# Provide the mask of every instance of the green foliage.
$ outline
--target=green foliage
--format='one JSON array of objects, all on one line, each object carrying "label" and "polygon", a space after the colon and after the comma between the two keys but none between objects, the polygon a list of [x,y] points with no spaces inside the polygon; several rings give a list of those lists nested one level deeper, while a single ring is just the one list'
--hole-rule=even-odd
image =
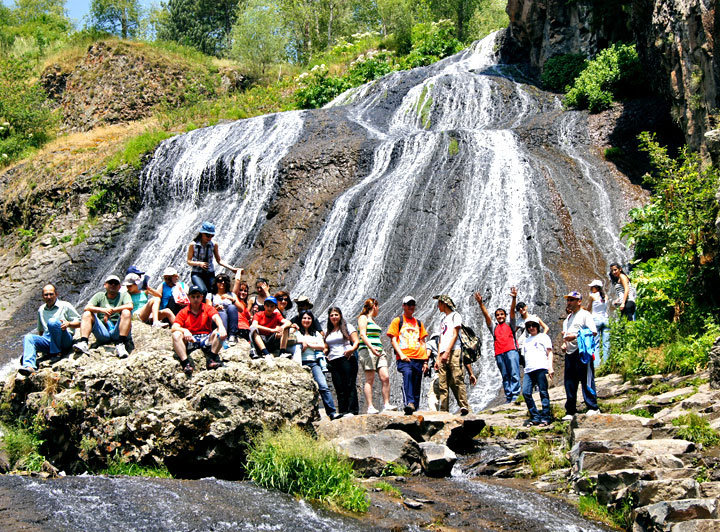
[{"label": "green foliage", "polygon": [[90,5],[89,18],[92,28],[98,31],[103,31],[120,37],[124,39],[137,36],[140,26],[141,9],[138,0],[92,0]]},{"label": "green foliage", "polygon": [[393,462],[389,462],[384,468],[381,473],[381,476],[407,476],[413,473],[404,465]]},{"label": "green foliage", "polygon": [[581,72],[587,67],[588,63],[585,54],[562,54],[551,57],[544,63],[541,79],[544,88],[558,92],[567,92]]},{"label": "green foliage", "polygon": [[402,493],[399,489],[384,481],[380,481],[375,484],[375,487],[393,497],[398,498],[402,498]]},{"label": "green foliage", "polygon": [[560,443],[555,442],[541,438],[530,444],[527,455],[525,459],[532,471],[535,478],[543,475],[552,470],[567,467],[570,465],[566,457],[567,447],[564,441]]},{"label": "green foliage", "polygon": [[332,503],[354,512],[366,512],[369,505],[364,489],[357,485],[352,467],[348,459],[340,454],[329,443],[316,440],[300,428],[287,426],[276,432],[266,430],[254,438],[250,446],[247,459],[247,472],[251,479],[262,487],[274,489],[313,500]]},{"label": "green foliage", "polygon": [[583,516],[601,522],[612,525],[614,524],[612,517],[606,506],[600,504],[595,495],[585,495],[579,497],[578,504],[578,509]]},{"label": "green foliage", "polygon": [[112,172],[122,165],[129,165],[137,169],[141,168],[142,162],[142,157],[155,149],[160,142],[172,136],[172,134],[162,130],[151,130],[143,133],[126,141],[124,149],[114,156],[108,163],[107,170]]},{"label": "green foliage", "polygon": [[45,459],[40,453],[40,448],[44,442],[33,432],[29,430],[13,426],[3,425],[2,428],[3,435],[2,440],[2,446],[8,454],[8,459],[12,467],[16,469],[31,471],[40,471]]},{"label": "green foliage", "polygon": [[400,66],[405,69],[429,65],[443,58],[458,52],[463,48],[462,44],[455,36],[454,26],[451,20],[441,20],[436,22],[415,24],[412,29],[411,37],[412,41],[412,48],[408,55],[400,60]]},{"label": "green foliage", "polygon": [[299,76],[298,80],[301,86],[295,93],[296,105],[301,109],[308,109],[321,107],[349,88],[350,86],[346,79],[330,75],[326,66],[324,64],[317,65],[308,73],[304,73]]},{"label": "green foliage", "polygon": [[30,250],[30,246],[36,235],[34,229],[19,228],[18,232],[20,236],[20,249],[22,255],[27,255]]},{"label": "green foliage", "polygon": [[229,37],[237,17],[239,3],[235,0],[169,0],[165,6],[165,13],[158,17],[157,26],[157,38],[174,42],[194,48],[208,55],[221,56],[225,54],[229,44]]},{"label": "green foliage", "polygon": [[483,0],[472,15],[469,22],[466,37],[463,41],[468,42],[474,39],[481,39],[493,32],[507,27],[509,24],[509,19],[506,10],[507,4],[507,0]]},{"label": "green foliage", "polygon": [[290,40],[282,25],[282,15],[278,6],[262,0],[250,0],[239,15],[232,31],[232,43],[231,56],[247,65],[253,70],[264,74],[268,65],[281,61],[287,57],[286,50]]},{"label": "green foliage", "polygon": [[712,447],[720,445],[720,434],[711,428],[708,421],[696,413],[692,412],[685,415],[680,416],[671,421],[673,425],[679,427],[677,434],[679,438],[696,443],[701,444],[705,447]]},{"label": "green foliage", "polygon": [[455,138],[451,138],[448,147],[448,152],[451,157],[453,157],[459,153],[459,147],[458,140]]},{"label": "green foliage", "polygon": [[609,161],[617,160],[624,155],[623,149],[619,147],[610,147],[605,149],[604,154],[604,158]]},{"label": "green foliage", "polygon": [[108,475],[136,476],[141,477],[166,478],[174,478],[165,465],[153,467],[145,466],[135,463],[126,461],[117,454],[108,461],[107,467],[99,472],[99,474]]},{"label": "green foliage", "polygon": [[635,46],[616,43],[600,52],[594,59],[590,60],[585,68],[576,79],[572,87],[568,92],[565,99],[565,105],[582,109],[587,108],[594,113],[608,108],[614,99],[621,99],[632,95],[642,88],[643,76],[641,64]]}]

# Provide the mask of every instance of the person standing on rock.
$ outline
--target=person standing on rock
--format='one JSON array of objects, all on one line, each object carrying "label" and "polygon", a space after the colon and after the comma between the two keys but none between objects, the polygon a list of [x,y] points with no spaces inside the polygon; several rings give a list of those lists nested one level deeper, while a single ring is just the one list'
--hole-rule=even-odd
[{"label": "person standing on rock", "polygon": [[[539,332],[541,326],[539,317],[528,314],[525,318],[525,325],[528,335],[524,343],[525,371],[522,387],[522,393],[529,411],[530,418],[524,426],[537,425],[543,427],[549,425],[552,421],[548,388],[548,374],[551,380],[554,374],[552,343],[548,335],[543,332]],[[542,411],[538,412],[536,405],[532,396],[533,390],[536,385],[539,391],[541,401]]]},{"label": "person standing on rock", "polygon": [[[220,265],[237,274],[239,268],[233,266],[227,263],[222,260],[219,251],[218,244],[212,241],[215,234],[215,225],[209,222],[203,222],[196,237],[188,246],[187,259],[187,263],[191,268],[191,281],[192,285],[199,286],[206,293],[214,292],[215,284],[215,269],[213,259]],[[228,285],[227,290],[231,289]]]},{"label": "person standing on rock", "polygon": [[116,354],[120,358],[126,358],[128,354],[126,345],[131,332],[133,303],[130,294],[126,292],[120,292],[121,283],[119,277],[111,275],[106,278],[104,285],[105,291],[98,292],[90,299],[83,312],[80,329],[81,339],[74,347],[76,351],[87,354],[89,350],[88,340],[91,331],[101,346],[114,341]]},{"label": "person standing on rock", "polygon": [[417,302],[413,296],[405,296],[402,304],[403,312],[400,316],[393,319],[386,334],[391,340],[396,356],[397,369],[403,376],[403,393],[404,411],[406,415],[410,415],[419,408],[422,382],[422,378],[428,368],[428,354],[425,343],[428,334],[423,324],[414,317]]},{"label": "person standing on rock", "polygon": [[594,377],[594,368],[592,360],[583,363],[578,345],[578,339],[581,329],[588,328],[595,337],[597,333],[597,329],[590,313],[582,308],[582,296],[577,290],[565,295],[567,316],[563,323],[563,341],[562,348],[565,353],[564,383],[566,394],[566,402],[565,406],[566,416],[562,419],[566,421],[571,420],[576,413],[577,394],[578,384],[582,386],[583,396],[588,409],[587,414],[591,415],[599,412],[598,408]]},{"label": "person standing on rock", "polygon": [[20,374],[27,376],[35,372],[37,368],[37,352],[48,353],[52,358],[70,352],[74,333],[70,331],[81,326],[80,316],[76,309],[69,303],[58,299],[57,290],[54,284],[48,283],[42,289],[42,296],[44,303],[38,308],[37,334],[30,333],[25,335],[23,343],[23,355],[20,370]]},{"label": "person standing on rock", "polygon": [[338,410],[341,415],[347,416],[359,414],[359,407],[356,383],[357,379],[358,363],[356,353],[359,343],[357,331],[352,324],[348,324],[344,318],[341,310],[337,307],[331,307],[328,312],[328,319],[326,327],[325,345],[327,350],[328,362],[338,400]]},{"label": "person standing on rock", "polygon": [[202,287],[193,284],[189,291],[190,304],[178,313],[171,329],[172,333],[173,348],[179,359],[184,372],[188,375],[192,374],[195,368],[194,361],[187,355],[194,350],[202,348],[207,360],[206,366],[208,370],[217,369],[223,365],[218,355],[227,336],[227,332],[217,311],[214,307],[203,302],[204,294]]},{"label": "person standing on rock", "polygon": [[[438,375],[439,395],[438,399],[439,405],[438,409],[442,411],[449,411],[449,391],[452,391],[460,409],[460,414],[466,416],[470,411],[464,379],[462,347],[460,339],[460,331],[462,324],[462,319],[449,295],[443,294],[432,297],[438,301],[438,310],[444,314],[440,326],[440,337],[437,360],[435,366]],[[475,385],[476,381],[471,365],[467,364],[466,368],[469,374],[471,385]]]},{"label": "person standing on rock", "polygon": [[596,349],[594,362],[596,365],[605,364],[609,355],[610,332],[607,300],[603,288],[603,284],[601,280],[595,279],[588,285],[590,289],[590,300],[585,309],[590,311],[600,337],[601,342],[596,343]]},{"label": "person standing on rock", "polygon": [[[292,301],[296,302],[298,315],[291,319],[292,327],[296,332],[301,329],[301,324],[302,312],[311,310],[314,306],[307,296],[302,295]],[[326,357],[323,351],[316,353],[316,361],[324,373],[327,373],[329,370]],[[324,339],[324,332],[322,326],[316,316],[313,315],[313,327]]]},{"label": "person standing on rock", "polygon": [[629,278],[618,263],[612,263],[610,267],[609,277],[613,285],[616,296],[614,303],[622,315],[626,317],[629,321],[635,321],[636,302],[635,304],[636,294],[635,288],[632,285]]},{"label": "person standing on rock", "polygon": [[379,412],[373,405],[372,395],[374,379],[376,372],[381,384],[381,392],[383,400],[383,411],[396,410],[397,406],[390,404],[390,383],[388,369],[390,362],[383,348],[381,337],[382,329],[375,323],[374,318],[379,314],[379,302],[373,298],[368,298],[364,303],[361,313],[358,317],[358,329],[360,341],[358,352],[359,363],[365,374],[365,381],[363,389],[368,414],[374,414]]},{"label": "person standing on rock", "polygon": [[484,304],[483,298],[479,291],[474,296],[482,311],[487,326],[493,336],[495,357],[496,364],[501,374],[507,404],[514,402],[520,394],[520,375],[519,354],[515,337],[515,316],[517,289],[513,286],[509,291],[512,298],[510,309],[510,323],[506,322],[507,316],[505,309],[499,308],[495,310],[496,325],[493,327],[490,315]]},{"label": "person standing on rock", "polygon": [[[526,319],[529,314],[528,308],[526,303],[521,301],[517,303],[516,308],[515,337],[519,352],[522,356],[523,352],[523,346],[526,339],[529,335],[525,325]],[[549,328],[541,319],[538,315],[534,315],[539,321],[542,333],[548,334]]]}]

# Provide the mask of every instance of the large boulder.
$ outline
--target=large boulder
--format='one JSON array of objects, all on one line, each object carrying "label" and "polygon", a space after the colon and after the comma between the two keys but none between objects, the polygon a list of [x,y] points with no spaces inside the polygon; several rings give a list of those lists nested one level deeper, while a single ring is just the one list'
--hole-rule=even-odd
[{"label": "large boulder", "polygon": [[4,386],[2,413],[12,418],[34,422],[46,444],[44,452],[52,462],[71,472],[82,472],[88,466],[99,467],[115,456],[147,464],[164,464],[174,472],[185,475],[213,475],[231,479],[240,476],[248,439],[265,426],[275,427],[288,423],[309,427],[317,418],[317,386],[308,372],[289,360],[277,359],[270,364],[263,360],[250,360],[246,342],[221,352],[226,366],[214,371],[206,370],[202,351],[192,353],[198,369],[191,377],[185,376],[172,350],[170,332],[135,323],[132,331],[136,349],[124,360],[117,359],[109,348],[93,348],[88,355],[71,355],[27,378],[11,375]]},{"label": "large boulder", "polygon": [[[718,519],[718,499],[693,498],[671,501],[665,501],[637,508],[634,512],[633,532],[640,532],[660,530],[669,530],[674,523],[696,520]],[[686,530],[698,530],[694,528],[686,528]]]},{"label": "large boulder", "polygon": [[450,476],[453,467],[457,459],[457,455],[445,445],[429,442],[421,442],[419,445],[422,451],[422,461],[423,469],[426,475],[434,477],[443,477]]},{"label": "large boulder", "polygon": [[415,472],[419,472],[422,462],[422,453],[417,442],[404,431],[388,429],[377,433],[360,435],[349,438],[333,440],[334,445],[342,452],[348,456],[354,465],[354,469],[365,476],[380,476],[388,465],[392,463],[402,465]]}]

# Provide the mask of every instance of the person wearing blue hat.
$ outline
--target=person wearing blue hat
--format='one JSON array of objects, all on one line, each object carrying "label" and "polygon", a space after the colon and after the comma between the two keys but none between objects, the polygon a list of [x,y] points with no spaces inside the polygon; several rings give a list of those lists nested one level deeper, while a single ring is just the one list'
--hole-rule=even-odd
[{"label": "person wearing blue hat", "polygon": [[159,298],[158,294],[153,294],[154,290],[152,290],[149,286],[150,275],[146,275],[145,271],[142,270],[134,265],[132,265],[126,269],[126,275],[134,274],[138,276],[138,279],[136,283],[139,289],[143,291],[150,289],[151,294]]},{"label": "person wearing blue hat", "polygon": [[188,247],[187,258],[187,263],[191,268],[191,284],[200,287],[205,293],[214,292],[215,280],[215,271],[214,260],[221,266],[226,268],[236,274],[240,271],[241,276],[243,270],[227,263],[222,260],[219,251],[218,244],[212,240],[215,235],[215,225],[206,221],[201,224],[198,234]]}]

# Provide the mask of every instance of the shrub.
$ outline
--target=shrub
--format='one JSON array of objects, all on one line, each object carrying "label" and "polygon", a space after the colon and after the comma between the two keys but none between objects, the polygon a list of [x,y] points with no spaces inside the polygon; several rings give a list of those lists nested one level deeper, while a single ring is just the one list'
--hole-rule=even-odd
[{"label": "shrub", "polygon": [[412,48],[408,55],[400,61],[400,67],[408,69],[428,65],[460,51],[463,47],[459,40],[455,38],[455,31],[453,22],[449,20],[441,20],[437,22],[417,24],[413,26],[411,34],[412,42]]},{"label": "shrub", "polygon": [[8,454],[8,459],[11,465],[16,469],[22,469],[30,471],[40,471],[45,460],[44,456],[40,455],[40,448],[44,441],[31,431],[25,429],[7,426],[2,427],[3,433],[2,442],[3,447]]},{"label": "shrub", "polygon": [[601,51],[594,59],[590,60],[585,68],[578,76],[565,98],[565,105],[582,109],[587,108],[593,113],[601,111],[609,107],[613,100],[632,95],[635,91],[642,87],[643,81],[642,69],[635,45],[613,44],[612,46]]},{"label": "shrub", "polygon": [[563,444],[556,445],[552,442],[545,439],[539,439],[530,446],[526,460],[532,471],[534,477],[541,476],[552,470],[570,466],[565,454],[568,448]]},{"label": "shrub", "polygon": [[347,80],[343,78],[329,75],[327,68],[324,64],[313,67],[309,73],[304,73],[299,76],[298,80],[303,86],[295,92],[296,105],[301,109],[309,109],[321,107],[349,88],[351,88]]},{"label": "shrub", "polygon": [[704,418],[693,412],[679,417],[671,421],[673,425],[679,427],[678,436],[683,439],[696,443],[701,444],[705,447],[712,447],[720,444],[720,435],[710,427],[709,422]]},{"label": "shrub", "polygon": [[277,490],[314,500],[335,504],[353,512],[366,512],[369,506],[364,489],[356,484],[354,472],[348,459],[337,452],[329,443],[316,440],[300,428],[287,426],[276,432],[266,430],[254,438],[250,446],[247,461],[247,471],[251,479],[260,486]]},{"label": "shrub", "polygon": [[100,471],[99,474],[106,475],[138,476],[142,477],[165,478],[173,478],[171,474],[164,465],[155,467],[143,466],[137,463],[127,461],[123,459],[116,453],[114,457],[109,460],[106,468]]},{"label": "shrub", "polygon": [[549,59],[544,63],[541,79],[544,88],[558,92],[567,92],[580,74],[587,66],[587,60],[584,54],[560,54]]}]

